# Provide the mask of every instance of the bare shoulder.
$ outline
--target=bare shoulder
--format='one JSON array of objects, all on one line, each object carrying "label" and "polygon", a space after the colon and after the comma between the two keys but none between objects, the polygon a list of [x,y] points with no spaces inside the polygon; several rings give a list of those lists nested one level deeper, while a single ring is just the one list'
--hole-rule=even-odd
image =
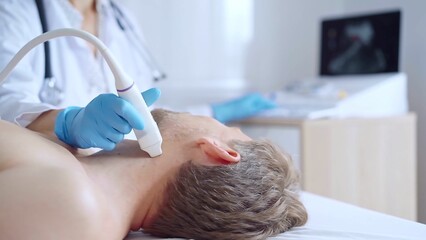
[{"label": "bare shoulder", "polygon": [[102,231],[101,227],[103,210],[95,191],[91,188],[90,181],[81,173],[61,168],[44,166],[40,167],[31,165],[11,168],[0,173],[0,192],[1,196],[0,207],[0,231],[5,239],[96,239]]},{"label": "bare shoulder", "polygon": [[46,163],[50,161],[50,164],[57,164],[55,163],[63,164],[67,159],[69,163],[75,162],[75,158],[71,152],[63,146],[42,135],[11,123],[0,120],[0,172],[5,169],[16,164],[35,162]]},{"label": "bare shoulder", "polygon": [[91,180],[87,175],[80,163],[68,150],[41,135],[26,129],[0,120],[0,232],[3,239],[97,239],[102,232],[101,225],[104,212],[103,206]]}]

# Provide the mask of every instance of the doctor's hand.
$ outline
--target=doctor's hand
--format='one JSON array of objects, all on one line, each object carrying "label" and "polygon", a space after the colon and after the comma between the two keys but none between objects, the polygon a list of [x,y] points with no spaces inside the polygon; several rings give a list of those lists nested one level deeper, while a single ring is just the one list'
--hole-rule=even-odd
[{"label": "doctor's hand", "polygon": [[222,123],[238,120],[252,116],[264,110],[276,108],[276,103],[264,97],[258,93],[252,93],[236,99],[226,102],[212,105],[214,119],[215,118]]},{"label": "doctor's hand", "polygon": [[[142,118],[135,108],[130,103],[114,94],[102,94],[94,98],[85,108],[77,107],[69,107],[60,112],[56,119],[55,128],[55,132],[58,138],[64,142],[74,147],[83,148],[97,147],[107,150],[111,150],[115,148],[116,144],[122,141],[125,134],[127,134],[134,128],[140,130],[144,129],[144,122]],[[160,91],[154,87],[142,93],[143,98],[148,106],[152,105],[160,96]]]}]

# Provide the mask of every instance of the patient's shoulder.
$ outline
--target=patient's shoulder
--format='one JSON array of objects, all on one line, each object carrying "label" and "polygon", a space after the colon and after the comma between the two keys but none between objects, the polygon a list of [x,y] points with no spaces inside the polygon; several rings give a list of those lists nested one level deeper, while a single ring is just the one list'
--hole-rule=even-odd
[{"label": "patient's shoulder", "polygon": [[0,174],[0,191],[1,195],[0,208],[0,231],[5,239],[96,239],[102,231],[100,226],[103,212],[102,206],[99,202],[96,193],[92,188],[88,179],[83,173],[55,167],[24,166],[10,169]]},{"label": "patient's shoulder", "polygon": [[18,164],[35,163],[55,165],[72,164],[77,164],[77,161],[69,150],[48,138],[48,137],[19,126],[0,120],[0,172],[3,170]]}]

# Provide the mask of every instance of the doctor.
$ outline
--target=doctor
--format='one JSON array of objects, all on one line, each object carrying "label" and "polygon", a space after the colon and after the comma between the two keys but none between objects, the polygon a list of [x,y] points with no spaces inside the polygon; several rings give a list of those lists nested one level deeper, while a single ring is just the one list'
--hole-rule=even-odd
[{"label": "doctor", "polygon": [[[115,95],[114,79],[107,64],[93,46],[81,39],[72,37],[63,37],[49,41],[48,46],[38,47],[30,52],[17,66],[4,84],[0,86],[0,118],[39,132],[54,135],[71,146],[82,148],[97,147],[109,150],[113,149],[132,128],[143,129],[143,121],[130,104]],[[143,51],[140,34],[133,19],[116,1],[108,0],[0,0],[0,71],[4,68],[17,51],[30,40],[43,32],[60,28],[78,28],[89,32],[100,38],[111,51],[129,76],[133,78],[140,89],[149,89],[141,94],[149,106],[159,98],[159,90],[151,88],[154,77],[162,77]],[[250,94],[238,99],[188,111],[196,114],[211,115],[223,123],[253,115],[265,109],[272,108],[276,105],[258,94]],[[142,47],[141,51],[134,50]]]}]

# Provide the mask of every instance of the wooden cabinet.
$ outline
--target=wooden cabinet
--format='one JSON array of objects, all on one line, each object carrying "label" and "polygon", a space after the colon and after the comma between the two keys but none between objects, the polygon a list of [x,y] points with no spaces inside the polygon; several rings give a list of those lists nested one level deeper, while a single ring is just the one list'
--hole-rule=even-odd
[{"label": "wooden cabinet", "polygon": [[294,120],[274,118],[255,118],[237,123],[248,135],[254,138],[266,137],[291,154],[297,167],[301,171],[303,190],[336,199],[370,209],[412,220],[417,220],[416,132],[416,117],[413,113],[402,116],[372,119],[335,119],[313,120]]}]

